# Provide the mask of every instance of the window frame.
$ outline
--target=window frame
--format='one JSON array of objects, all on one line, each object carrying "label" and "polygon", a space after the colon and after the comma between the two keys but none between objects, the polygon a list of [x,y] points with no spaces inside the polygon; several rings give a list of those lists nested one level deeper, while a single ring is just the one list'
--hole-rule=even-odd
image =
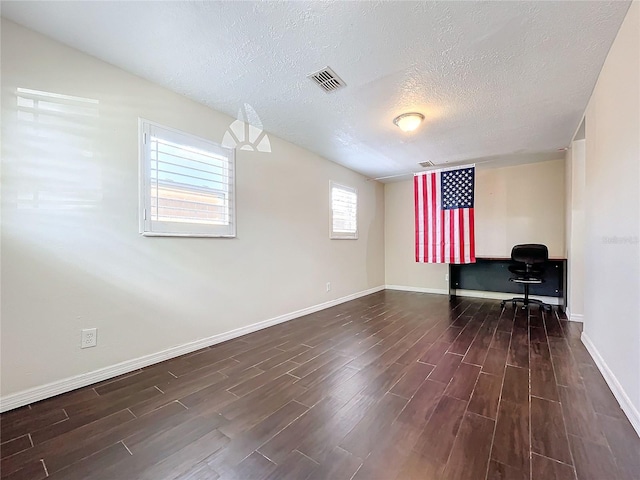
[{"label": "window frame", "polygon": [[[357,188],[345,185],[334,181],[330,181],[330,190],[329,194],[330,208],[330,217],[329,221],[330,239],[335,240],[357,240],[359,235],[358,220],[358,213],[359,197]],[[355,226],[356,224],[355,232],[350,233],[340,232],[335,232],[333,227],[334,223],[333,193],[334,187],[355,194],[356,201],[355,204]]]},{"label": "window frame", "polygon": [[[235,150],[186,132],[139,117],[138,122],[139,136],[138,140],[139,208],[139,232],[142,236],[151,237],[195,237],[218,238],[236,238],[236,173]],[[226,157],[230,179],[227,183],[227,205],[229,209],[229,225],[216,225],[201,223],[152,221],[151,216],[151,146],[150,138],[154,128],[161,130],[166,140],[202,150]]]}]

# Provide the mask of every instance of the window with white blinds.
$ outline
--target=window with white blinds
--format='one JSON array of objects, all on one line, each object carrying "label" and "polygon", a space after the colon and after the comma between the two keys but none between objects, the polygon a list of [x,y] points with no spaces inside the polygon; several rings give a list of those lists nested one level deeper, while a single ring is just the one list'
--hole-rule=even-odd
[{"label": "window with white blinds", "polygon": [[330,238],[335,239],[358,239],[357,218],[357,189],[331,182],[331,229]]},{"label": "window with white blinds", "polygon": [[141,144],[140,179],[141,207],[140,230],[143,235],[235,237],[234,151],[203,139],[141,119],[140,124]]}]

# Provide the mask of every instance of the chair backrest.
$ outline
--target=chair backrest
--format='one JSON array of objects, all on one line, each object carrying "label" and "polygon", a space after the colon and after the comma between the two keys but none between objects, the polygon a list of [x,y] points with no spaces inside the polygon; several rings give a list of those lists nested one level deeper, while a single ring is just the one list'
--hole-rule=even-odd
[{"label": "chair backrest", "polygon": [[541,264],[548,262],[548,249],[546,245],[540,244],[520,244],[522,245],[517,245],[512,248],[511,257],[513,261],[523,263],[527,265]]}]

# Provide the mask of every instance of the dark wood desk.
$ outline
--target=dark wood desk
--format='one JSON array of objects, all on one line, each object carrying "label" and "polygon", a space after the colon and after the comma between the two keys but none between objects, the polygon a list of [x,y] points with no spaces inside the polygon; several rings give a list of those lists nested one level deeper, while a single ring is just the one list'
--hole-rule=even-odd
[{"label": "dark wood desk", "polygon": [[[456,290],[464,290],[484,292],[496,292],[514,294],[513,296],[522,296],[523,292],[522,286],[508,280],[514,275],[507,268],[513,263],[509,257],[476,257],[476,263],[459,265],[449,264],[449,294],[451,298],[456,297]],[[559,306],[563,311],[566,306],[566,259],[554,257],[547,262],[543,277],[544,283],[530,286],[530,295],[534,296],[557,297],[560,302]]]}]

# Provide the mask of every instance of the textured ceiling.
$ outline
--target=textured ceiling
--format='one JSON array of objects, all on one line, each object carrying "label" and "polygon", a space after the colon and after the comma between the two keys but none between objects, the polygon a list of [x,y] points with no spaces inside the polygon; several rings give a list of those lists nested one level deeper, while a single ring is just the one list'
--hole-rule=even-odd
[{"label": "textured ceiling", "polygon": [[[235,117],[244,103],[252,106],[266,130],[368,176],[379,177],[420,170],[416,163],[427,160],[439,164],[491,158],[516,163],[549,157],[549,152],[568,145],[578,125],[606,55],[629,6],[628,2],[546,1],[518,2],[117,2],[2,2],[2,16]],[[344,89],[327,94],[305,76],[328,65],[348,84]],[[391,122],[397,114],[416,110],[427,116],[424,125],[411,135],[403,133]]]}]

